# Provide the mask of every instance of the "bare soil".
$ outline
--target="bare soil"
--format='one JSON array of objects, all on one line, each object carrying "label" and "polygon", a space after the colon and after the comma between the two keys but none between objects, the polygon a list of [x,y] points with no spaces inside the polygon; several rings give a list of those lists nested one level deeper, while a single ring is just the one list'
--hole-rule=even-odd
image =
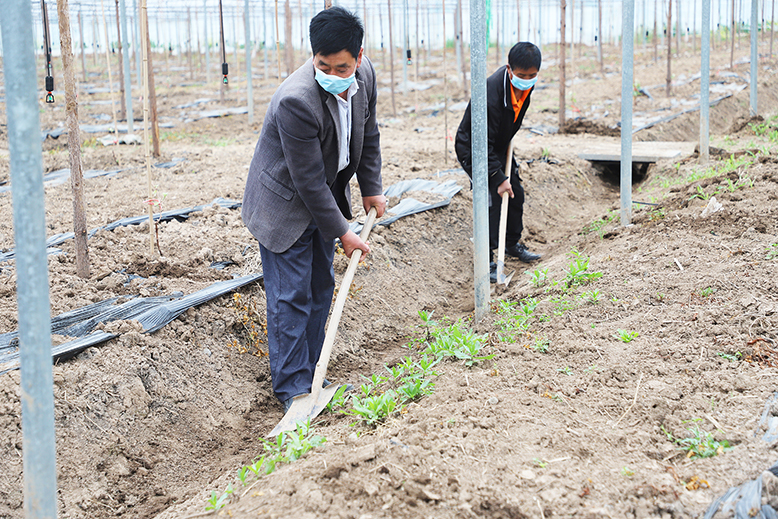
[{"label": "bare soil", "polygon": [[[687,182],[686,178],[704,168],[694,156],[655,164],[633,189],[635,204],[631,227],[619,226],[618,174],[576,157],[588,144],[610,139],[619,115],[618,52],[613,48],[602,75],[590,49],[567,72],[576,135],[521,130],[514,141],[527,196],[525,244],[544,258],[533,267],[508,259],[508,269],[518,274],[499,300],[537,299],[539,316],[526,333],[506,333],[500,319],[496,292],[490,315],[475,328],[486,335],[493,360],[468,367],[451,361],[439,365],[435,392],[375,428],[353,426],[345,415],[326,414],[315,427],[328,443],[239,493],[220,514],[232,517],[495,517],[696,517],[728,487],[757,476],[777,459],[776,444],[763,441],[760,419],[778,376],[776,258],[768,255],[778,241],[778,143],[755,133],[748,115],[748,88],[711,108],[712,144],[725,154],[712,154],[712,168],[730,168],[720,175]],[[259,283],[190,310],[155,334],[142,334],[134,321],[104,325],[121,336],[54,367],[60,517],[179,518],[203,513],[209,493],[236,481],[235,470],[263,452],[260,440],[283,416],[272,392],[264,344],[251,343],[247,321],[261,331],[264,320],[264,293]],[[437,80],[430,89],[398,95],[394,115],[386,81],[380,99],[384,187],[404,179],[456,180],[463,188],[448,206],[378,227],[370,241],[374,250],[357,273],[328,372],[329,379],[356,384],[407,354],[406,344],[419,334],[418,310],[434,311],[435,318],[473,318],[472,199],[468,178],[458,172],[451,140],[463,110],[425,109],[444,100],[441,56],[420,65],[418,82]],[[184,122],[193,112],[246,105],[244,81],[239,73],[222,103],[214,86],[190,80],[187,69],[156,60],[160,120],[176,124],[162,131],[162,156],[153,162],[186,159],[170,169],[152,169],[153,194],[148,193],[143,147],[104,147],[82,132],[84,169],[122,169],[118,174],[85,181],[88,228],[146,212],[148,198],[160,198],[163,211],[208,203],[217,197],[240,200],[264,111],[276,82],[255,80],[256,123],[249,127],[246,114]],[[92,277],[77,278],[72,240],[49,258],[52,316],[115,296],[191,293],[213,282],[260,270],[256,243],[241,222],[239,211],[209,207],[186,220],[158,225],[160,257],[149,253],[149,224],[99,232],[89,240]],[[19,371],[0,376],[0,518],[23,518]],[[667,98],[663,86],[635,99],[635,112],[678,113],[698,89],[699,58],[687,50],[673,62],[678,84]],[[549,279],[563,280],[575,250],[590,259],[589,268],[603,277],[567,294],[531,284],[525,270],[548,269]],[[558,124],[556,69],[544,69],[524,126],[551,128]],[[691,459],[675,447],[662,428],[684,438],[693,424],[734,447],[709,459]],[[70,183],[45,188],[48,235],[72,230]],[[636,133],[638,140],[696,141],[700,130],[697,111]],[[0,264],[0,333],[16,330],[16,275],[13,263]],[[768,122],[778,106],[776,59],[759,59],[759,111]],[[663,84],[667,66],[647,47],[636,56],[635,81],[646,87]],[[43,142],[45,173],[69,166],[65,138]],[[0,248],[13,248],[11,195],[0,195]],[[80,96],[81,121],[109,112],[106,93]],[[64,121],[63,104],[41,105],[42,128],[53,129]],[[714,52],[713,75],[729,82],[728,52]],[[0,181],[9,177],[7,132],[0,133]],[[450,105],[467,100],[452,69],[447,86]],[[701,216],[713,193],[723,210]],[[614,337],[618,329],[639,333],[628,344]],[[216,99],[192,109],[173,108],[200,98]],[[596,305],[577,296],[594,290],[599,294]],[[217,260],[234,262],[221,271],[208,267]],[[389,75],[377,55],[374,60],[384,81]],[[345,271],[346,259],[336,257],[336,274]],[[733,71],[746,78],[749,64],[739,64]],[[546,354],[533,348],[540,340],[549,343]]]}]

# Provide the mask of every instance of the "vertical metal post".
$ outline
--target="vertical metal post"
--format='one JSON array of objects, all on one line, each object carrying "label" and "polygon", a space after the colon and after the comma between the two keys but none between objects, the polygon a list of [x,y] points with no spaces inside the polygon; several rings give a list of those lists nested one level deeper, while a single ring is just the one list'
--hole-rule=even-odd
[{"label": "vertical metal post", "polygon": [[633,103],[633,61],[634,39],[634,0],[625,0],[622,4],[622,79],[621,102],[621,134],[620,189],[620,220],[622,225],[629,225],[631,221],[632,160],[632,125]]},{"label": "vertical metal post", "polygon": [[471,51],[471,96],[473,205],[474,265],[475,322],[479,322],[487,314],[489,298],[489,261],[488,192],[488,153],[486,71],[487,52],[486,29],[486,11],[485,0],[471,0],[470,9]]},{"label": "vertical metal post", "polygon": [[704,165],[708,164],[709,160],[709,116],[710,96],[709,92],[710,78],[710,20],[711,16],[710,5],[711,0],[702,0],[701,69],[701,77],[700,118],[700,162]]},{"label": "vertical metal post", "polygon": [[758,113],[757,108],[757,94],[758,72],[758,50],[757,46],[758,18],[758,0],[751,0],[751,15],[750,38],[751,48],[750,71],[751,75],[750,80],[750,115],[755,117]]},{"label": "vertical metal post", "polygon": [[47,267],[42,158],[32,25],[31,3],[25,0],[0,0],[0,23],[5,54],[3,60],[13,205],[13,223],[16,247],[17,291],[21,384],[24,516],[28,519],[55,519],[57,514],[56,487],[56,462],[49,292]]},{"label": "vertical metal post", "polygon": [[245,37],[246,64],[247,84],[248,116],[248,124],[251,126],[254,122],[254,106],[252,80],[251,57],[251,53],[252,49],[251,45],[250,26],[250,19],[249,0],[244,0],[244,15]]}]

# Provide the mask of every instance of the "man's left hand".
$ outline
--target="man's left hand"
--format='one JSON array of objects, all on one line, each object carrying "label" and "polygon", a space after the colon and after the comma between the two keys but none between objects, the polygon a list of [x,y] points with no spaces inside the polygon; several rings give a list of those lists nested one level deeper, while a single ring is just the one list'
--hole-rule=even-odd
[{"label": "man's left hand", "polygon": [[369,212],[371,207],[376,207],[376,217],[379,218],[383,216],[387,207],[388,199],[383,195],[378,195],[374,196],[368,196],[362,198],[364,208],[366,213]]}]

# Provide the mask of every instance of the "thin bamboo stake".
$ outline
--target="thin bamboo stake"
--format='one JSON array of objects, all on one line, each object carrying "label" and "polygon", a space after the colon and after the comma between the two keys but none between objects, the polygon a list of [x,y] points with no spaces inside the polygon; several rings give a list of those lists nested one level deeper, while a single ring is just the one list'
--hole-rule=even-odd
[{"label": "thin bamboo stake", "polygon": [[148,18],[147,9],[142,14],[144,19],[143,22],[146,28],[147,59],[148,63],[146,68],[148,89],[143,95],[148,95],[150,107],[150,127],[152,135],[153,151],[153,156],[158,158],[160,155],[159,132],[156,97],[155,86],[155,80],[153,72],[153,56],[149,49],[151,48],[150,42]]},{"label": "thin bamboo stake", "polygon": [[126,111],[125,88],[124,81],[123,58],[123,52],[120,23],[119,0],[115,0],[115,5],[117,29],[117,40],[119,72],[120,94],[120,106],[119,119],[122,120],[126,119]]},{"label": "thin bamboo stake", "polygon": [[68,147],[71,170],[71,186],[73,194],[74,226],[74,234],[76,254],[76,274],[82,278],[90,278],[90,268],[88,250],[81,154],[81,147],[78,119],[78,105],[76,91],[69,15],[68,0],[58,0],[57,5],[65,91],[66,125],[68,129]]},{"label": "thin bamboo stake", "polygon": [[110,60],[108,31],[103,0],[100,0],[103,27],[105,39],[105,49],[106,66],[108,70],[109,88],[111,103],[111,109],[114,126],[114,144],[118,144],[118,124],[116,112],[112,76],[112,69]]},{"label": "thin bamboo stake", "polygon": [[397,118],[397,114],[395,100],[395,87],[394,64],[394,52],[392,30],[392,17],[391,0],[387,0],[388,8],[389,41],[390,55],[390,82],[393,116]]},{"label": "thin bamboo stake", "polygon": [[566,122],[566,98],[565,100],[566,79],[566,0],[560,0],[560,13],[561,33],[559,65],[560,82],[559,91],[559,111],[558,115],[559,127],[559,131],[562,132]]},{"label": "thin bamboo stake", "polygon": [[145,153],[145,162],[147,177],[147,199],[145,202],[148,208],[149,224],[149,256],[154,258],[155,254],[154,243],[155,231],[154,233],[155,225],[153,214],[154,204],[153,199],[154,195],[153,190],[149,138],[149,94],[148,59],[148,46],[146,17],[142,15],[146,12],[146,0],[141,0],[141,16],[139,21],[141,34],[141,51],[143,64],[142,69],[142,84],[144,129],[143,129]]},{"label": "thin bamboo stake", "polygon": [[281,63],[279,27],[278,12],[278,0],[275,0],[275,37],[276,41],[277,61],[278,66],[277,73],[277,80],[280,85],[281,79]]}]

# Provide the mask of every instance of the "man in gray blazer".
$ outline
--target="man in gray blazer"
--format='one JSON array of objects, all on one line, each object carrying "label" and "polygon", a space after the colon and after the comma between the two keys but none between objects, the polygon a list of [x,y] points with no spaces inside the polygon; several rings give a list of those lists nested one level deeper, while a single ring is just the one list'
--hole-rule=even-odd
[{"label": "man in gray blazer", "polygon": [[359,19],[343,8],[334,7],[316,14],[310,24],[310,39],[313,56],[282,83],[271,99],[250,168],[243,200],[242,217],[248,229],[259,242],[267,301],[269,359],[274,392],[287,411],[293,397],[310,392],[315,366],[320,354],[334,289],[333,259],[335,239],[339,238],[348,258],[356,248],[368,253],[371,249],[348,226],[347,219],[352,218],[349,182],[356,173],[365,212],[375,205],[379,218],[385,212],[386,200],[382,193],[380,139],[376,118],[376,81],[374,68],[362,51],[363,28]]}]

